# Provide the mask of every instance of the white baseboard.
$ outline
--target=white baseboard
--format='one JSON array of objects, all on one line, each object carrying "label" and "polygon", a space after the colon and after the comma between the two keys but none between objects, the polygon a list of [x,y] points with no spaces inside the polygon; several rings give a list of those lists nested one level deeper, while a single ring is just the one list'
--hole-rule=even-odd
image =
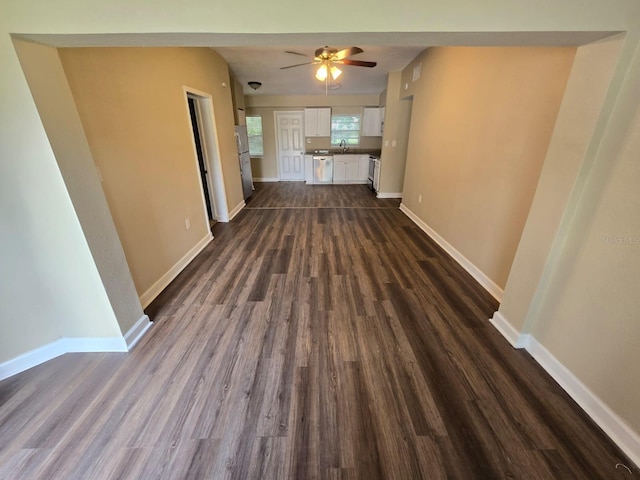
[{"label": "white baseboard", "polygon": [[280,181],[279,178],[275,177],[267,177],[265,178],[253,178],[253,182],[258,183],[269,183],[278,182]]},{"label": "white baseboard", "polygon": [[513,346],[518,349],[525,348],[537,362],[567,393],[636,465],[640,465],[640,435],[636,432],[568,369],[545,347],[530,334],[520,334],[501,313],[496,312],[490,321],[494,326],[509,342]]},{"label": "white baseboard", "polygon": [[513,347],[519,349],[526,348],[529,335],[521,335],[507,320],[499,311],[495,311],[493,316],[489,321],[509,342]]},{"label": "white baseboard", "polygon": [[401,202],[400,209],[407,216],[439,245],[477,281],[486,290],[497,300],[500,302],[503,294],[503,289],[496,284],[470,261],[450,244],[434,230],[423,221],[405,205]]},{"label": "white baseboard", "polygon": [[169,284],[193,259],[198,254],[204,249],[213,238],[210,232],[193,247],[175,264],[164,274],[146,291],[139,297],[142,307],[146,308]]},{"label": "white baseboard", "polygon": [[636,432],[620,417],[614,412],[595,394],[586,386],[550,352],[531,335],[527,335],[526,349],[545,370],[602,429],[611,439],[636,465],[640,465],[640,435]]},{"label": "white baseboard", "polygon": [[393,193],[381,192],[377,192],[376,197],[382,199],[389,199],[402,198],[404,194],[400,193]]},{"label": "white baseboard", "polygon": [[128,350],[124,338],[120,337],[107,337],[103,338],[98,337],[94,338],[62,338],[0,364],[0,380],[7,378],[41,364],[66,353],[89,352],[127,352]]},{"label": "white baseboard", "polygon": [[127,346],[130,351],[143,336],[146,332],[153,324],[147,315],[143,315],[129,330],[124,336],[125,341]]},{"label": "white baseboard", "polygon": [[237,205],[237,206],[230,211],[229,216],[229,221],[233,220],[238,213],[246,206],[246,204],[243,200],[242,202]]}]

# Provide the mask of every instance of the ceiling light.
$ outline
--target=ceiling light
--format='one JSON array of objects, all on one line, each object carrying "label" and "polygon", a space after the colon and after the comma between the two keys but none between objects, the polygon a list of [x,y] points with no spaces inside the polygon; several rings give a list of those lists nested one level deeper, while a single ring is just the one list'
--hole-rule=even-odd
[{"label": "ceiling light", "polygon": [[256,90],[260,88],[262,84],[261,82],[255,81],[249,81],[248,84],[253,90]]},{"label": "ceiling light", "polygon": [[315,76],[318,80],[323,81],[327,79],[328,74],[327,65],[323,62],[318,69]]},{"label": "ceiling light", "polygon": [[329,61],[324,61],[319,67],[317,71],[315,76],[318,80],[322,81],[326,81],[329,74],[330,73],[333,80],[335,80],[341,75],[342,71],[331,62]]}]

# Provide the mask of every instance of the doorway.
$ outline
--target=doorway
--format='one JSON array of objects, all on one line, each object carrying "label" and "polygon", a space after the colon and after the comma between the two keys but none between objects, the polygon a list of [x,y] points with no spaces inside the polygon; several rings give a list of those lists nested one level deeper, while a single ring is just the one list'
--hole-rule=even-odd
[{"label": "doorway", "polygon": [[204,210],[210,230],[216,222],[229,222],[229,217],[216,131],[212,99],[210,95],[185,87],[185,91],[194,145],[194,151],[201,183]]},{"label": "doorway", "polygon": [[304,115],[302,111],[285,112],[277,111],[275,113],[276,131],[276,141],[278,161],[279,179],[282,181],[305,181],[304,158],[304,132],[303,123]]},{"label": "doorway", "polygon": [[192,130],[193,136],[199,168],[201,183],[207,215],[210,227],[212,229],[216,221],[213,212],[212,196],[210,190],[208,177],[209,173],[207,167],[204,155],[200,131],[201,128],[198,119],[198,111],[196,101],[191,95],[188,95],[188,101]]}]

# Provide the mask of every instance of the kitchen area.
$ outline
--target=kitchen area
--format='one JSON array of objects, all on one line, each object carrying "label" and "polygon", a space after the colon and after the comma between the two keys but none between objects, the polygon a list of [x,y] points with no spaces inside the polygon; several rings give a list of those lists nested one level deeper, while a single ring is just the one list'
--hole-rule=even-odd
[{"label": "kitchen area", "polygon": [[[354,95],[277,95],[237,95],[237,105],[242,109],[238,116],[242,123],[250,117],[261,126],[261,152],[257,155],[251,154],[251,168],[254,183],[290,181],[303,182],[307,185],[366,185],[380,198],[402,198],[402,191],[411,113],[411,101],[400,100],[400,71],[389,74],[387,89],[378,94]],[[281,153],[284,132],[279,132],[277,118],[298,113],[300,131],[290,138],[290,167],[284,164]],[[236,83],[236,92],[243,87]]]},{"label": "kitchen area", "polygon": [[[305,136],[309,145],[313,142],[317,145],[323,138],[330,144],[325,148],[306,149],[304,153],[305,171],[305,180],[308,185],[327,184],[367,184],[373,191],[378,192],[380,165],[380,148],[375,148],[376,139],[380,142],[382,138],[384,125],[384,107],[362,107],[362,115],[354,115],[355,127],[359,129],[358,135],[354,135],[351,130],[345,130],[343,139],[338,128],[342,125],[334,119],[332,131],[332,121],[331,108],[327,107],[320,108],[305,108],[304,112],[305,124]],[[361,145],[364,141],[369,140],[370,149]],[[340,116],[348,119],[349,115]],[[346,127],[354,128],[353,124]]]}]

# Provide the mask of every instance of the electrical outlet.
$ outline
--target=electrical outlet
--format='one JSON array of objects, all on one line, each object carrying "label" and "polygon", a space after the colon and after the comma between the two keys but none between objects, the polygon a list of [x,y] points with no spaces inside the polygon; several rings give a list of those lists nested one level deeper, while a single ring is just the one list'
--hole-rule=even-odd
[{"label": "electrical outlet", "polygon": [[190,219],[191,218],[185,218],[185,226],[187,230],[189,230],[191,226]]},{"label": "electrical outlet", "polygon": [[420,204],[422,201],[422,196],[420,193],[418,196],[418,203]]},{"label": "electrical outlet", "polygon": [[311,138],[307,138],[307,144],[310,144],[311,142]]},{"label": "electrical outlet", "polygon": [[389,141],[387,140],[385,140],[384,145],[386,148],[389,144]]},{"label": "electrical outlet", "polygon": [[396,140],[393,140],[392,143],[392,147],[396,147],[396,142],[397,144]]}]

